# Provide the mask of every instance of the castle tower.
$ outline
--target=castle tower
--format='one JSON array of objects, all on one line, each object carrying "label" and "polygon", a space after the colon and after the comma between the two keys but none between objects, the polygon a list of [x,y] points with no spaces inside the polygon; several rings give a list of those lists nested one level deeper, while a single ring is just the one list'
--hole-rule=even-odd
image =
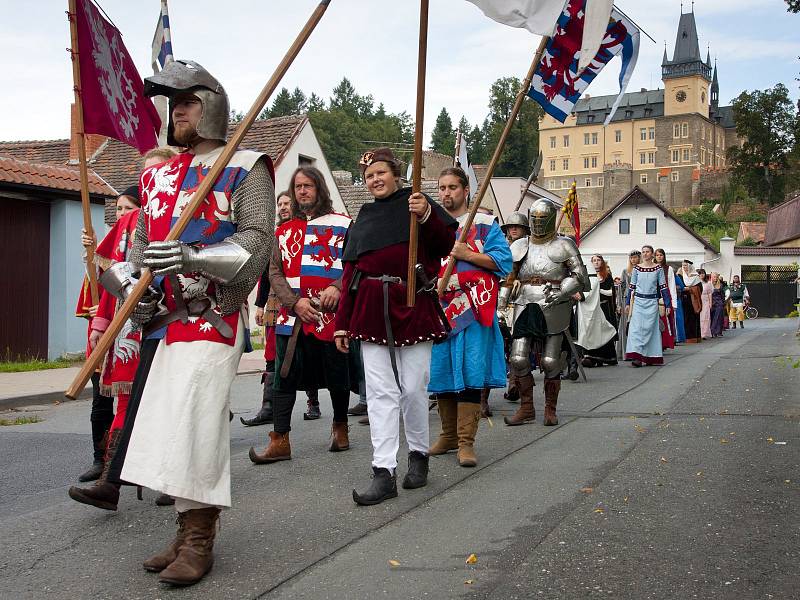
[{"label": "castle tower", "polygon": [[665,116],[696,113],[708,118],[709,114],[709,85],[712,80],[712,69],[710,63],[710,57],[704,62],[701,57],[694,13],[681,13],[672,60],[667,58],[666,49],[662,63],[662,78],[665,87],[664,108]]}]

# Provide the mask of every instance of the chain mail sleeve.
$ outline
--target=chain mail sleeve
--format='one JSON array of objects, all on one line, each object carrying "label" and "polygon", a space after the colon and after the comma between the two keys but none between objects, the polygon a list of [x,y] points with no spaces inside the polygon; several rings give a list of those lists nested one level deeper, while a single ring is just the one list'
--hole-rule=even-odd
[{"label": "chain mail sleeve", "polygon": [[146,223],[144,209],[139,211],[133,242],[128,257],[128,261],[132,263],[139,269],[143,268],[143,254],[149,243],[148,232]]},{"label": "chain mail sleeve", "polygon": [[230,314],[240,309],[263,272],[268,259],[271,255],[274,237],[272,233],[275,209],[275,196],[274,185],[266,166],[265,161],[262,159],[257,161],[248,174],[232,195],[233,217],[238,229],[228,239],[240,246],[251,255],[246,264],[230,282],[224,285],[218,284],[216,290],[216,297],[219,308],[224,315]]}]

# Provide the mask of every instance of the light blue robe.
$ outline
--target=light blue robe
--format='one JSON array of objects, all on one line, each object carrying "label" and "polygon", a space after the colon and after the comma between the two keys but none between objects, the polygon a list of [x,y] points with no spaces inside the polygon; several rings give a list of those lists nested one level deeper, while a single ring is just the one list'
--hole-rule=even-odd
[{"label": "light blue robe", "polygon": [[626,359],[639,361],[645,364],[654,365],[663,364],[662,340],[659,324],[659,314],[658,301],[660,296],[664,301],[665,308],[671,306],[670,297],[663,269],[659,266],[648,268],[637,266],[633,269],[626,305],[630,304],[633,296],[633,309],[629,324],[626,346]]}]

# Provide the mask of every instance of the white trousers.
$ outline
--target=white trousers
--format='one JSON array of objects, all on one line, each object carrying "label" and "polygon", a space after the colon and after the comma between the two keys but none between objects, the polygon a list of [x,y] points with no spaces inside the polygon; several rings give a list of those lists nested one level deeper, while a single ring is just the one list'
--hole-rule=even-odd
[{"label": "white trousers", "polygon": [[399,418],[402,411],[406,439],[409,451],[419,451],[427,454],[430,447],[427,388],[430,376],[430,362],[432,341],[395,349],[397,365],[401,388],[397,386],[391,364],[389,348],[383,345],[361,342],[367,394],[371,437],[373,448],[373,466],[393,471],[397,465],[397,455],[399,448]]}]

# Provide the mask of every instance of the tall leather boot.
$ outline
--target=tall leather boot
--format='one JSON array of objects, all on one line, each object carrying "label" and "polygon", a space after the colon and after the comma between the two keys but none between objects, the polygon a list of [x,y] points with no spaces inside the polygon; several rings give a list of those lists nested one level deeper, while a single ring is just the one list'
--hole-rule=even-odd
[{"label": "tall leather boot", "polygon": [[241,423],[246,426],[256,426],[273,422],[273,410],[272,405],[273,389],[273,385],[275,374],[274,372],[265,372],[263,380],[263,390],[262,405],[256,416],[251,419],[240,418]]},{"label": "tall leather boot", "polygon": [[481,391],[480,401],[480,405],[481,409],[480,416],[483,418],[488,418],[494,415],[488,402],[490,391],[489,387],[484,387]]},{"label": "tall leather boot", "polygon": [[103,471],[105,461],[104,459],[105,453],[108,443],[108,431],[110,424],[103,421],[91,421],[93,444],[93,461],[91,466],[83,473],[78,477],[78,481],[82,482],[95,481],[100,477]]},{"label": "tall leather boot", "polygon": [[508,381],[507,390],[504,394],[504,398],[510,402],[517,402],[519,399],[519,393],[517,387],[517,379],[513,372],[508,374]]},{"label": "tall leather boot", "polygon": [[440,416],[442,427],[442,431],[437,441],[431,447],[429,451],[429,455],[439,455],[444,454],[451,450],[458,450],[457,421],[458,416],[457,409],[457,401],[453,398],[440,398],[438,401],[438,411]]},{"label": "tall leather boot", "polygon": [[345,422],[333,422],[331,432],[331,439],[329,449],[330,452],[336,452],[348,450],[350,446],[348,433],[349,429],[349,425]]},{"label": "tall leather boot", "polygon": [[111,466],[111,461],[118,447],[121,430],[115,430],[109,434],[109,437],[102,474],[93,485],[85,488],[75,486],[69,487],[68,494],[75,501],[107,510],[116,511],[118,505],[120,485],[108,481],[108,476]]},{"label": "tall leather boot", "polygon": [[535,422],[535,410],[533,402],[533,389],[534,383],[533,376],[531,373],[521,377],[517,377],[517,387],[520,397],[520,406],[513,416],[504,418],[506,425],[513,426],[521,425]]},{"label": "tall leather boot", "polygon": [[160,572],[159,581],[178,586],[185,586],[192,585],[200,581],[211,569],[213,565],[213,546],[220,509],[215,507],[209,507],[201,509],[190,510],[183,513],[183,542],[178,549],[176,559]]},{"label": "tall leather boot", "polygon": [[459,463],[462,467],[475,467],[477,464],[477,458],[474,449],[474,442],[481,416],[481,404],[466,402],[459,402],[457,409],[457,419],[458,451],[457,456]]},{"label": "tall leather boot", "polygon": [[558,397],[560,391],[561,383],[560,379],[545,379],[544,389],[545,399],[545,410],[543,422],[544,426],[551,426],[558,425],[558,419],[556,414],[556,410]]},{"label": "tall leather boot", "polygon": [[175,538],[167,548],[161,552],[146,559],[143,563],[144,569],[150,572],[161,572],[171,564],[176,559],[178,552],[184,541],[185,535],[185,512],[183,513],[178,513],[176,521],[178,525],[178,530]]},{"label": "tall leather boot", "polygon": [[288,432],[284,433],[278,433],[273,431],[269,433],[270,440],[263,453],[259,453],[252,446],[249,451],[249,456],[252,462],[256,464],[266,464],[284,460],[291,460],[291,449]]}]

